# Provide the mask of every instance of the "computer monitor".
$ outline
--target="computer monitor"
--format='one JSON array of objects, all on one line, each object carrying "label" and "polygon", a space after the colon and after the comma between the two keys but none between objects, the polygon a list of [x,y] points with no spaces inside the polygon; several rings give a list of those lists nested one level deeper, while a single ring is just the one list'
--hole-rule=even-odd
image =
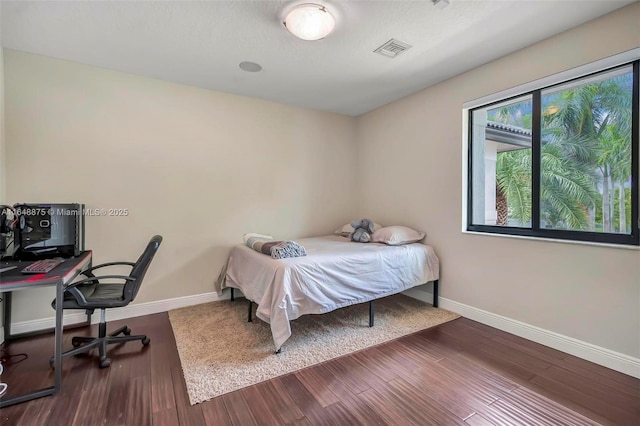
[{"label": "computer monitor", "polygon": [[84,205],[75,203],[71,204],[58,203],[26,204],[13,205],[19,221],[14,226],[14,257],[18,259],[37,259],[55,257],[70,257],[79,255],[84,249]]}]

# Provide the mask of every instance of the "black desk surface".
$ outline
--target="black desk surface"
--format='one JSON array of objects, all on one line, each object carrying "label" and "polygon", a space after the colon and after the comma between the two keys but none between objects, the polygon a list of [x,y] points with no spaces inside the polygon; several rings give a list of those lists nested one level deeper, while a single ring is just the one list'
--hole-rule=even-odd
[{"label": "black desk surface", "polygon": [[92,251],[83,251],[80,255],[73,257],[64,259],[64,261],[49,272],[45,274],[22,274],[21,270],[25,267],[34,262],[33,260],[25,261],[0,261],[0,269],[10,266],[17,266],[17,268],[4,272],[0,272],[0,292],[16,290],[22,288],[36,286],[44,286],[55,285],[63,279],[64,277],[77,274],[76,269],[84,269],[88,266],[87,262],[91,257]]}]

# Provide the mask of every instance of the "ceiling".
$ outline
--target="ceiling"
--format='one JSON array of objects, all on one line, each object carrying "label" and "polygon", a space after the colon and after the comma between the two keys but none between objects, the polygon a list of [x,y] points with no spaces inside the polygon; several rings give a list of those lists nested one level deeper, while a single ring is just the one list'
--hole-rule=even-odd
[{"label": "ceiling", "polygon": [[[500,1],[478,0],[452,0],[448,7],[440,9],[429,0],[400,1],[320,0],[336,17],[336,30],[323,40],[312,42],[302,41],[290,35],[282,25],[283,13],[294,5],[310,1],[236,1],[39,1],[1,1],[1,38],[4,47],[199,87],[356,116],[633,2],[629,0],[518,0]],[[410,44],[412,48],[393,59],[372,52],[391,38]],[[258,62],[263,68],[262,72],[248,73],[238,67],[242,61]]]}]

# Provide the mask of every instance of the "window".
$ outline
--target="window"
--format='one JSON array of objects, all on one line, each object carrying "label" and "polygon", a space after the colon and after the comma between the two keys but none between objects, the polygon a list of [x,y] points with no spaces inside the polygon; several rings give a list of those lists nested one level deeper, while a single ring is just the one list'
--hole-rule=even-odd
[{"label": "window", "polygon": [[507,98],[493,100],[469,109],[467,207],[466,229],[471,231],[618,244],[640,245],[638,229],[638,179],[639,65],[637,61],[572,79],[547,80],[545,86]]}]

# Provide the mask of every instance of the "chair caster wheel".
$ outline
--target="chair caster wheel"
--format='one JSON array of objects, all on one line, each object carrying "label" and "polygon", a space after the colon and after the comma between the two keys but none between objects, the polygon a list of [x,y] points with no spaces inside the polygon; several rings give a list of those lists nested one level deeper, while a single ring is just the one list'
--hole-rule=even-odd
[{"label": "chair caster wheel", "polygon": [[79,347],[82,343],[80,340],[75,337],[73,337],[71,342],[73,347],[75,348]]},{"label": "chair caster wheel", "polygon": [[129,335],[131,334],[131,329],[128,327],[126,328],[122,331],[123,334],[128,336]]},{"label": "chair caster wheel", "polygon": [[106,368],[110,366],[111,362],[112,361],[108,358],[101,358],[99,362],[100,367],[102,368]]},{"label": "chair caster wheel", "polygon": [[142,341],[143,346],[148,346],[150,342],[150,339],[147,337],[145,337]]}]

